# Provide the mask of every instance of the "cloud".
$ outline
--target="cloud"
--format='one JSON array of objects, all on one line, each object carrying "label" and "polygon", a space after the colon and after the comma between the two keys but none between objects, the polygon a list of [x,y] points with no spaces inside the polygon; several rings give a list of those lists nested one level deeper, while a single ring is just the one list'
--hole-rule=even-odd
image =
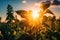
[{"label": "cloud", "polygon": [[27,3],[27,1],[25,0],[23,0],[22,3]]},{"label": "cloud", "polygon": [[58,0],[48,0],[44,2],[46,3],[50,3],[51,5],[58,6],[60,5],[60,1]]},{"label": "cloud", "polygon": [[60,1],[58,0],[53,0],[52,3],[53,1],[52,5],[60,5]]}]

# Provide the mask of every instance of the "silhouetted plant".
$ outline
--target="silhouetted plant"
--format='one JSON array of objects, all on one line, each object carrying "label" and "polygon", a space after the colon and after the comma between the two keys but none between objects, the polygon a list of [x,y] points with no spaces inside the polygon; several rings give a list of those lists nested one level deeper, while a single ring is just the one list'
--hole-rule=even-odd
[{"label": "silhouetted plant", "polygon": [[22,34],[17,40],[34,40],[34,37],[31,35],[26,34]]},{"label": "silhouetted plant", "polygon": [[6,17],[7,23],[13,22],[11,21],[14,20],[13,11],[13,7],[12,6],[8,4],[7,9],[7,19]]}]

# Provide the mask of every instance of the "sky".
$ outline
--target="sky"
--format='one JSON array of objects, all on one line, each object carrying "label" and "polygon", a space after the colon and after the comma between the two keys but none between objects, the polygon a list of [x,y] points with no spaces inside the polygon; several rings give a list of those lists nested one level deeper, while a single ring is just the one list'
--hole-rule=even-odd
[{"label": "sky", "polygon": [[[2,17],[3,22],[6,17],[7,10],[7,6],[8,4],[12,5],[14,11],[19,10],[23,10],[21,9],[28,10],[32,10],[30,9],[39,10],[39,7],[35,5],[36,2],[47,1],[45,0],[26,0],[26,2],[21,2],[24,0],[0,0],[0,17]],[[60,5],[58,6],[52,6],[48,8],[58,17],[60,16]]]}]

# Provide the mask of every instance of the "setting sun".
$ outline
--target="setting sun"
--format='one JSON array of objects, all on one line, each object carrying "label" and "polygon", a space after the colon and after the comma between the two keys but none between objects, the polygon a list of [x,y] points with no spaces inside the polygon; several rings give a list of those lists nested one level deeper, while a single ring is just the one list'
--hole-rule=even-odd
[{"label": "setting sun", "polygon": [[38,11],[37,10],[33,10],[32,17],[35,19],[39,17]]}]

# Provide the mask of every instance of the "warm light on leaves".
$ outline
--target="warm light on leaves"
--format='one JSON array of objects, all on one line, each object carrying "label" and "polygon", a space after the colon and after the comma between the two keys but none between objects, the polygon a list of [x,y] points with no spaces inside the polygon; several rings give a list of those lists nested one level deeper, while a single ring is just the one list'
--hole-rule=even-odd
[{"label": "warm light on leaves", "polygon": [[35,26],[39,25],[39,20],[40,20],[39,16],[40,16],[38,12],[40,11],[37,10],[32,10],[28,12],[30,13],[25,15],[27,15],[27,20],[26,20],[28,25],[31,26]]}]

